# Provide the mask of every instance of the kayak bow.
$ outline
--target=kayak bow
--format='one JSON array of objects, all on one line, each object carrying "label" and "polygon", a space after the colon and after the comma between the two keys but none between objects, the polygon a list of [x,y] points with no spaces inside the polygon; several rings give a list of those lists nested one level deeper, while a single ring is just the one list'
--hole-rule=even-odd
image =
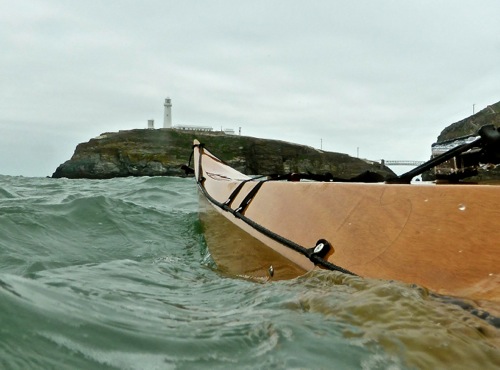
[{"label": "kayak bow", "polygon": [[498,252],[500,240],[500,185],[433,184],[343,183],[337,182],[285,181],[280,177],[262,180],[249,177],[225,164],[195,139],[194,146],[195,175],[202,200],[200,213],[209,249],[219,265],[236,267],[231,271],[246,275],[263,275],[263,271],[274,278],[290,278],[316,268],[324,268],[371,278],[396,280],[421,285],[438,294],[469,299],[495,314],[500,314],[500,256]]}]

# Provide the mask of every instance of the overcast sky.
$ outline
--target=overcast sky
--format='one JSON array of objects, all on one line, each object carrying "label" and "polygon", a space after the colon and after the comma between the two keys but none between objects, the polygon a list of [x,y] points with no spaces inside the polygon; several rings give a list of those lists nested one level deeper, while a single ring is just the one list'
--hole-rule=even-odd
[{"label": "overcast sky", "polygon": [[357,0],[334,1],[272,0],[233,1],[101,0],[0,0],[0,175],[50,176],[57,166],[70,158],[77,144],[105,132],[147,127],[147,119],[155,119],[155,127],[161,127],[164,98],[172,98],[173,123],[241,129],[243,135],[284,140],[353,155],[376,160],[385,159],[427,160],[430,155],[430,147],[444,127],[472,114],[474,103],[476,112],[500,100],[500,0],[447,1]]}]

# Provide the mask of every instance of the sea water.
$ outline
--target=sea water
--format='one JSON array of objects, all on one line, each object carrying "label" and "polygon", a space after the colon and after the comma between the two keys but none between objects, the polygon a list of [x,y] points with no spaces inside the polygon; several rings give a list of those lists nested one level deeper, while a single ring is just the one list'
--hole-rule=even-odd
[{"label": "sea water", "polygon": [[498,329],[459,307],[436,299],[424,288],[398,282],[367,279],[326,271],[312,272],[295,279],[265,283],[222,273],[211,259],[198,218],[197,190],[193,180],[167,177],[100,180],[78,180],[0,176],[0,369],[445,369],[500,369],[500,345]]}]

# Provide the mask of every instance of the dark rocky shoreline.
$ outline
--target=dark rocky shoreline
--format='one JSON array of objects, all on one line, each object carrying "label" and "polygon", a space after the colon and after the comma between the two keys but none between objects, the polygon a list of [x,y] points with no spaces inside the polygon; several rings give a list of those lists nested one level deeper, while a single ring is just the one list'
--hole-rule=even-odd
[{"label": "dark rocky shoreline", "polygon": [[[229,165],[248,175],[281,174],[293,172],[300,173],[330,174],[336,178],[350,179],[368,171],[377,174],[382,178],[393,177],[394,173],[388,168],[377,162],[372,162],[352,157],[346,154],[322,151],[311,147],[282,141],[232,135],[227,135],[222,132],[197,132],[172,129],[137,129],[131,130],[105,133],[77,146],[72,157],[57,168],[51,177],[102,179],[131,176],[186,176],[181,166],[187,164],[191,151],[193,139],[198,139]],[[481,126],[490,124],[500,127],[500,101],[465,119],[452,124],[445,128],[437,138],[437,143],[476,133]],[[479,176],[486,180],[500,178],[499,171],[480,170]]]},{"label": "dark rocky shoreline", "polygon": [[336,177],[349,179],[367,171],[376,173],[385,178],[395,175],[392,171],[376,162],[370,162],[339,153],[321,151],[314,148],[282,141],[224,134],[220,132],[207,133],[182,131],[174,129],[137,129],[103,134],[87,142],[78,145],[71,159],[62,164],[57,168],[52,177],[103,179],[116,177],[137,176],[186,176],[181,166],[187,164],[191,153],[192,143],[195,138],[202,142],[225,162],[243,173],[251,175],[272,174],[283,174],[288,172],[331,174]]}]

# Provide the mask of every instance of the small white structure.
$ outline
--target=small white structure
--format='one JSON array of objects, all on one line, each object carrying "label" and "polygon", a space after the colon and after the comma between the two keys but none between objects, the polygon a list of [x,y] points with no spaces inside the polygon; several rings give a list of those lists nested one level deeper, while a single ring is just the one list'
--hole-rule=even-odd
[{"label": "small white structure", "polygon": [[234,129],[230,128],[226,128],[222,131],[226,134],[229,135],[235,135],[235,133]]},{"label": "small white structure", "polygon": [[164,121],[163,128],[172,128],[172,116],[171,109],[172,105],[170,97],[165,99],[164,108]]},{"label": "small white structure", "polygon": [[154,121],[155,120],[152,119],[148,120],[148,129],[154,129]]},{"label": "small white structure", "polygon": [[202,131],[209,132],[213,131],[213,128],[208,126],[201,126],[187,125],[183,125],[181,126],[177,126],[174,128],[178,130],[189,131]]}]

